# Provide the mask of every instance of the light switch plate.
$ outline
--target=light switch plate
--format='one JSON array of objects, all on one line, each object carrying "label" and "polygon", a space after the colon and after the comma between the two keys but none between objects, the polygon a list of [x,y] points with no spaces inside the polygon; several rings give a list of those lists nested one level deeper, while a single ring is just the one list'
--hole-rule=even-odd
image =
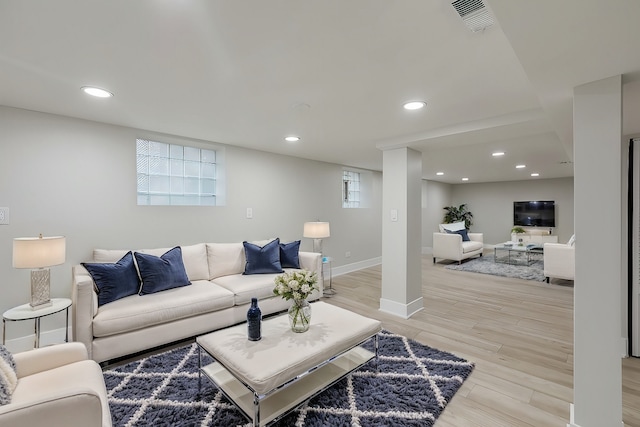
[{"label": "light switch plate", "polygon": [[0,225],[8,225],[9,223],[9,208],[7,207],[0,207]]}]

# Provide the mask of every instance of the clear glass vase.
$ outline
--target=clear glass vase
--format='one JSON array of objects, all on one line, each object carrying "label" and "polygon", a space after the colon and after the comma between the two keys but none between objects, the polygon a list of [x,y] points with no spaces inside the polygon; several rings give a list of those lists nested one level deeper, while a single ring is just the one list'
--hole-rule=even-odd
[{"label": "clear glass vase", "polygon": [[298,333],[306,332],[309,328],[311,317],[311,307],[309,303],[306,299],[302,299],[298,300],[293,300],[292,304],[288,310],[289,320],[290,326],[292,331]]}]

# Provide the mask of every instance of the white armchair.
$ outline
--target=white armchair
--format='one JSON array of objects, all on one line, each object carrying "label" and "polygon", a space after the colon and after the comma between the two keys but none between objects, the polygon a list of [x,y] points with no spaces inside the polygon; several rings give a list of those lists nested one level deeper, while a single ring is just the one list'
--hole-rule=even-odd
[{"label": "white armchair", "polygon": [[110,427],[112,424],[104,380],[100,366],[93,360],[88,359],[86,347],[82,343],[74,342],[50,346],[14,354],[18,381],[9,404],[0,406],[0,426],[26,427],[83,426]]},{"label": "white armchair", "polygon": [[483,233],[467,233],[470,241],[463,241],[461,234],[455,233],[447,233],[445,228],[455,231],[464,228],[464,223],[458,223],[454,224],[440,224],[440,232],[433,233],[433,262],[435,263],[437,258],[453,260],[460,264],[462,260],[478,255],[483,256]]},{"label": "white armchair", "polygon": [[544,253],[543,257],[544,261],[544,274],[548,284],[551,278],[556,278],[570,280],[574,280],[575,276],[575,247],[574,243],[575,239],[573,235],[568,244],[558,243],[544,243]]}]

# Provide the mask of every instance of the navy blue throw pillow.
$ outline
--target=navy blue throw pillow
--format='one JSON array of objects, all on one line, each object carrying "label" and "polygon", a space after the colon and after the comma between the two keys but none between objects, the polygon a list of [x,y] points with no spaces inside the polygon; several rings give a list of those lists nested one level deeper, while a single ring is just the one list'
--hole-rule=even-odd
[{"label": "navy blue throw pillow", "polygon": [[453,231],[445,229],[445,231],[449,234],[460,234],[462,237],[462,241],[470,241],[467,230],[465,229],[457,230]]},{"label": "navy blue throw pillow", "polygon": [[280,243],[280,262],[282,268],[293,268],[300,269],[299,260],[299,248],[301,241],[297,240],[289,243]]},{"label": "navy blue throw pillow", "polygon": [[244,275],[256,274],[279,273],[283,272],[280,260],[280,243],[279,239],[275,239],[262,247],[245,241],[243,243],[245,251],[246,261]]},{"label": "navy blue throw pillow", "polygon": [[463,241],[470,241],[470,239],[468,235],[468,233],[466,229],[461,229],[463,230],[457,230],[456,233],[461,235]]},{"label": "navy blue throw pillow", "polygon": [[181,248],[175,247],[159,257],[147,254],[136,252],[134,253],[138,266],[142,280],[142,286],[140,291],[140,295],[150,294],[169,289],[190,285],[183,262]]},{"label": "navy blue throw pillow", "polygon": [[92,277],[96,285],[96,290],[98,297],[98,306],[100,306],[134,294],[138,293],[140,285],[139,278],[135,266],[133,256],[131,250],[115,263],[82,263]]}]

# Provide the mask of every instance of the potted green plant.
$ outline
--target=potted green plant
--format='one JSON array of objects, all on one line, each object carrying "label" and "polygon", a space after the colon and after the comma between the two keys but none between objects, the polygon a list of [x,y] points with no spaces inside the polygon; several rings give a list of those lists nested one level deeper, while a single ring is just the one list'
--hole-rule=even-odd
[{"label": "potted green plant", "polygon": [[[516,226],[511,229],[511,233],[514,234],[518,235],[523,234],[526,232],[522,227]],[[523,246],[523,239],[518,237],[518,246]]]},{"label": "potted green plant", "polygon": [[465,228],[468,230],[473,223],[473,215],[467,208],[466,204],[462,204],[458,206],[448,206],[443,208],[446,212],[443,219],[443,223],[453,223],[463,221],[465,222]]}]

